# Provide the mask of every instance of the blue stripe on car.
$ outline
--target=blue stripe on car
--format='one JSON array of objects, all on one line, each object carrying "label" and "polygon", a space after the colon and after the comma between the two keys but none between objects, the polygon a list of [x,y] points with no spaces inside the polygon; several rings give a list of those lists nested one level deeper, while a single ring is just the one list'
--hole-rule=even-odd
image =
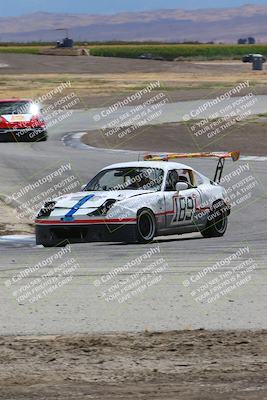
[{"label": "blue stripe on car", "polygon": [[79,202],[74,205],[70,211],[66,214],[64,218],[61,219],[64,221],[70,221],[74,220],[73,216],[80,208],[83,205],[89,200],[94,197],[94,194],[90,195],[88,195],[83,198],[79,200]]}]

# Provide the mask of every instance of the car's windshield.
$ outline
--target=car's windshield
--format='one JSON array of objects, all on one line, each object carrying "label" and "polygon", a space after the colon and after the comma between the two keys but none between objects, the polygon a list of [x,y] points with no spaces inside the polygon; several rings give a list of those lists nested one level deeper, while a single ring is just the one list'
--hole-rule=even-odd
[{"label": "car's windshield", "polygon": [[151,168],[121,167],[122,168],[110,169],[102,171],[94,178],[88,184],[84,189],[86,191],[100,191],[123,190],[148,190],[157,191],[161,190],[164,174],[163,170],[155,168]]},{"label": "car's windshield", "polygon": [[12,101],[8,102],[0,102],[0,115],[20,114],[25,114],[30,113],[30,110],[32,103],[28,101],[16,101],[10,102]]}]

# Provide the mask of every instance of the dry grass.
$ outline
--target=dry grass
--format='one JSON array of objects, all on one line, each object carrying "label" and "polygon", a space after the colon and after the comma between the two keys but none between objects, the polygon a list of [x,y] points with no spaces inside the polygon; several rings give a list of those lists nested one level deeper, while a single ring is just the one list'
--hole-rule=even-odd
[{"label": "dry grass", "polygon": [[201,89],[232,87],[235,83],[249,80],[254,85],[263,84],[267,84],[267,71],[257,73],[250,71],[236,74],[226,74],[220,75],[209,73],[205,75],[201,75],[194,73],[150,73],[105,74],[101,75],[85,74],[51,74],[21,75],[3,75],[0,84],[0,98],[10,97],[9,98],[15,97],[36,98],[45,94],[54,89],[63,82],[70,81],[72,86],[63,93],[66,94],[69,92],[75,92],[77,96],[83,97],[90,93],[96,96],[106,94],[114,94],[138,90],[144,87],[151,82],[157,81],[161,81],[161,89],[167,90],[184,89],[184,88]]}]

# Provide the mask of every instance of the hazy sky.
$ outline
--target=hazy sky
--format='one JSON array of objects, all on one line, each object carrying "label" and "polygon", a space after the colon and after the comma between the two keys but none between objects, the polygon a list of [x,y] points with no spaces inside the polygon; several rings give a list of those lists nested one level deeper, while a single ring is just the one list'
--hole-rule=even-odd
[{"label": "hazy sky", "polygon": [[252,4],[267,4],[267,0],[251,0],[249,1],[239,0],[160,0],[0,0],[0,17],[7,16],[24,14],[39,11],[59,12],[82,13],[112,13],[128,11],[133,11],[154,9],[163,8],[181,8],[188,9],[212,7],[230,7],[239,6],[247,3]]}]

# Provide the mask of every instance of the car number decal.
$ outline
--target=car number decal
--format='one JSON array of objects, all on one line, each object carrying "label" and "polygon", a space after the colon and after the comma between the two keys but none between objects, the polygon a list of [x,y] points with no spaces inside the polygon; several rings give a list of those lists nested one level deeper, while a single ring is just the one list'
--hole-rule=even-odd
[{"label": "car number decal", "polygon": [[196,200],[191,197],[186,197],[188,198],[182,197],[174,197],[174,209],[175,211],[172,223],[177,223],[187,221],[192,221],[193,215],[196,207],[195,206],[195,201]]}]

